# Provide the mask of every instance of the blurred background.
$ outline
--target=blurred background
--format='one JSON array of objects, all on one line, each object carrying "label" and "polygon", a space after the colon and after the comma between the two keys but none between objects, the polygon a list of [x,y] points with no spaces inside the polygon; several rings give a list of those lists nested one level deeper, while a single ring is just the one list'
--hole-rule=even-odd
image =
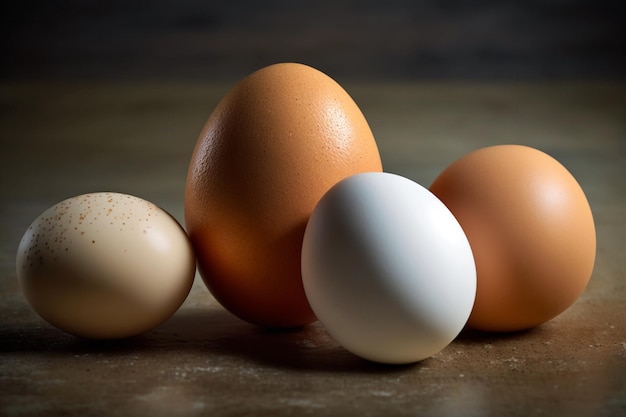
[{"label": "blurred background", "polygon": [[340,79],[374,80],[387,79],[599,79],[613,79],[626,77],[626,3],[622,0],[385,0],[330,0],[306,2],[284,0],[265,2],[246,0],[213,1],[193,0],[96,1],[92,0],[36,0],[3,2],[1,17],[3,60],[0,75],[4,80],[71,79],[77,80],[130,79],[216,81],[235,80],[262,66],[281,61],[305,62]]}]

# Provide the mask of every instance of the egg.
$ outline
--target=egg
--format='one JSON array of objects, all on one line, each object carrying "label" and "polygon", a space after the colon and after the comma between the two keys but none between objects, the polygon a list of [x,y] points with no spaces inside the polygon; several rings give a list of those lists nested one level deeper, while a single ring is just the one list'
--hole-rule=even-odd
[{"label": "egg", "polygon": [[302,250],[302,274],[305,291],[314,312],[333,338],[348,351],[371,361],[393,364],[411,363],[430,357],[447,346],[462,330],[472,309],[476,287],[476,271],[470,245],[459,223],[443,203],[425,188],[406,178],[394,174],[373,172],[353,175],[335,185],[323,197],[314,210],[306,227]]},{"label": "egg", "polygon": [[356,173],[382,170],[380,157],[374,137],[364,116],[354,101],[342,87],[324,73],[303,64],[281,63],[263,68],[249,75],[228,92],[210,115],[199,136],[189,166],[185,195],[185,222],[198,259],[198,267],[204,281],[216,299],[228,310],[242,319],[261,326],[278,327],[295,327],[316,321],[305,295],[300,270],[300,254],[305,226],[315,205],[328,189],[343,178]]},{"label": "egg", "polygon": [[173,217],[152,203],[134,196],[110,192],[97,192],[69,198],[44,211],[27,229],[19,244],[16,261],[19,284],[26,299],[42,318],[58,328],[76,336],[98,339],[112,339],[130,337],[152,329],[166,320],[180,307],[190,291],[196,269],[193,249],[185,232]]},{"label": "egg", "polygon": [[596,249],[596,236],[591,208],[580,185],[562,164],[542,151],[529,147],[517,145],[498,145],[477,150],[460,158],[441,173],[430,188],[454,214],[466,233],[474,253],[477,270],[477,292],[475,304],[468,325],[476,329],[487,331],[516,331],[538,326],[561,313],[577,300],[590,280],[594,265]]}]

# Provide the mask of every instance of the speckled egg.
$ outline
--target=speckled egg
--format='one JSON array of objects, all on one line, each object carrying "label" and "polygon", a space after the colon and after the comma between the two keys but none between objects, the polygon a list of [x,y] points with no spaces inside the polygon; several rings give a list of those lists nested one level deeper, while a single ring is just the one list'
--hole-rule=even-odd
[{"label": "speckled egg", "polygon": [[24,295],[36,312],[45,320],[62,330],[81,337],[103,339],[124,338],[142,333],[155,327],[171,316],[181,305],[190,291],[195,272],[195,257],[187,235],[177,221],[166,212],[148,201],[129,195],[107,192],[79,195],[63,201],[46,210],[30,225],[19,244],[17,256],[17,276]]},{"label": "speckled egg", "polygon": [[300,326],[314,321],[315,317],[305,297],[300,270],[300,256],[305,226],[316,204],[328,189],[342,179],[356,173],[382,170],[379,152],[368,123],[355,102],[340,85],[324,73],[305,65],[293,63],[282,63],[260,69],[242,80],[221,100],[208,119],[197,141],[188,172],[185,199],[185,222],[196,252],[199,270],[207,286],[222,305],[242,319],[262,326],[283,327]]}]

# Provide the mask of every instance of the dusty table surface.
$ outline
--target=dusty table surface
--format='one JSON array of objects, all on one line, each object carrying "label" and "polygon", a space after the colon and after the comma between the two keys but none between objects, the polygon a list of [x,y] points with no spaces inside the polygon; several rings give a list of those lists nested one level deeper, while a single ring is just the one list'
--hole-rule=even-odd
[{"label": "dusty table surface", "polygon": [[340,348],[318,323],[296,331],[264,331],[235,318],[216,303],[198,276],[186,304],[167,322],[145,335],[123,341],[97,342],[76,339],[48,325],[34,313],[19,291],[15,270],[15,256],[19,239],[33,219],[54,203],[85,192],[109,190],[130,193],[155,202],[183,222],[183,195],[187,164],[200,128],[229,85],[157,84],[1,84],[0,215],[0,416],[71,415],[142,416],[246,415],[387,416],[626,416],[626,85],[589,83],[344,85],[366,115],[377,138],[385,170],[407,176],[426,186],[451,162],[467,152],[490,144],[524,143],[546,151],[562,162],[577,178],[587,194],[595,216],[598,240],[597,259],[592,279],[583,296],[563,314],[534,330],[512,334],[486,334],[464,331],[451,345],[431,358],[409,366],[384,366],[363,361]]}]

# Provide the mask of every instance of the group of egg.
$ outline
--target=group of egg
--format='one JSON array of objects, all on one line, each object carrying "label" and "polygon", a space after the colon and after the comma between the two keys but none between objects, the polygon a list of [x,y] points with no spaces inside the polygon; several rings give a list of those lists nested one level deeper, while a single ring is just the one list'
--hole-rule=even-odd
[{"label": "group of egg", "polygon": [[270,327],[299,327],[319,320],[340,345],[363,358],[382,363],[408,363],[425,359],[447,346],[465,326],[484,331],[515,331],[534,327],[560,314],[578,298],[590,278],[595,260],[595,231],[591,209],[579,184],[559,162],[539,150],[513,144],[478,149],[454,162],[427,189],[402,176],[383,172],[377,145],[366,120],[351,97],[329,76],[302,64],[284,63],[262,68],[242,80],[219,103],[207,121],[196,144],[189,167],[185,193],[185,231],[174,218],[150,202],[125,194],[102,192],[72,197],[48,209],[29,226],[17,250],[17,275],[25,297],[41,317],[66,332],[88,338],[124,338],[144,332],[167,320],[181,305],[189,293],[197,268],[214,297],[228,310],[247,322]]}]

